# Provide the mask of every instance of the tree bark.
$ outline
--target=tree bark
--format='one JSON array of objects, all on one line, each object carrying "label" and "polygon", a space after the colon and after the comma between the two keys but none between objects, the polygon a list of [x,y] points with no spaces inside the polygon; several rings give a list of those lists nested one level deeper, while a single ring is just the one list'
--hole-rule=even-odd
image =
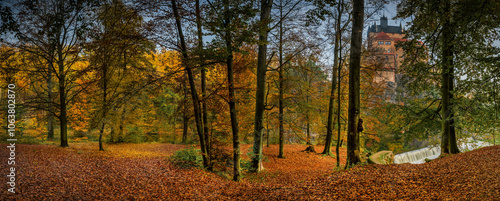
[{"label": "tree bark", "polygon": [[[61,80],[60,78],[59,83],[60,107],[60,117],[59,115],[60,121],[60,133],[61,147],[68,147],[67,132],[67,113],[66,96],[64,84],[65,79],[63,78],[65,77],[63,73],[61,73]],[[60,69],[65,70],[64,69],[63,65]]]},{"label": "tree bark", "polygon": [[203,39],[202,28],[201,15],[200,4],[199,0],[195,1],[196,16],[196,20],[198,40],[198,49],[200,57],[200,65],[202,66],[201,71],[201,79],[202,101],[202,113],[203,131],[206,143],[207,149],[207,155],[211,155],[210,150],[211,152],[211,146],[208,127],[208,117],[206,100],[206,70],[204,64],[204,57],[202,52],[203,50]]},{"label": "tree bark", "polygon": [[187,143],[187,138],[189,126],[188,107],[187,109],[188,99],[188,90],[185,81],[183,81],[182,84],[182,86],[184,94],[184,100],[182,104],[183,110],[182,116],[183,124],[183,130],[182,143],[185,144]]},{"label": "tree bark", "polygon": [[[341,7],[343,3],[338,2],[337,7],[337,11],[338,15],[336,21],[336,32],[335,36],[334,55],[334,64],[332,70],[332,78],[331,93],[329,102],[329,106],[327,124],[327,132],[324,151],[321,153],[331,155],[331,146],[333,135],[333,131],[334,127],[333,125],[334,117],[333,119],[334,108],[333,110],[335,97],[334,92],[337,84],[337,80],[340,76],[339,52],[340,50],[340,38],[342,30],[341,29],[341,20],[342,12]],[[337,78],[337,74],[335,70],[337,67],[339,76]],[[340,103],[340,97],[338,94],[338,103]],[[337,90],[340,90],[340,85],[339,85]],[[340,84],[340,79],[338,83]],[[339,108],[336,109],[339,110]],[[338,153],[337,154],[338,157]]]},{"label": "tree bark", "polygon": [[348,121],[348,131],[347,154],[347,159],[346,168],[359,162],[361,162],[360,155],[358,124],[360,117],[360,73],[361,57],[362,37],[364,14],[364,0],[353,0],[353,21],[351,45],[349,73],[349,98]]},{"label": "tree bark", "polygon": [[[333,120],[334,110],[335,90],[337,78],[335,68],[338,67],[339,41],[340,43],[340,26],[339,22],[340,20],[337,20],[335,39],[334,52],[334,64],[332,70],[331,94],[330,94],[328,111],[327,126],[327,132],[325,142],[325,146],[323,151],[322,154],[326,154],[330,155],[331,153],[331,146],[334,126],[333,125]],[[338,18],[339,19],[340,19],[340,12]]]},{"label": "tree bark", "polygon": [[[283,88],[284,82],[284,78],[283,53],[282,46],[283,48],[283,26],[282,21],[284,20],[280,20],[279,25],[279,118],[279,151],[278,158],[284,158],[284,123],[283,119],[284,111],[284,86]],[[280,19],[284,18],[283,17],[283,12],[282,3],[280,0]]]},{"label": "tree bark", "polygon": [[340,136],[341,138],[341,126],[340,122],[341,106],[341,96],[340,98],[341,92],[341,78],[342,60],[342,56],[340,53],[339,58],[339,62],[337,75],[338,77],[337,95],[338,99],[337,104],[337,138],[336,151],[337,167],[340,167],[340,160],[339,149],[341,141]]},{"label": "tree bark", "polygon": [[[459,153],[460,153],[457,143],[455,128],[455,127],[454,106],[453,108],[454,100],[454,73],[453,58],[451,62],[450,77],[449,82],[450,92],[449,97],[450,95],[450,126],[449,143],[450,153],[454,154]],[[452,53],[452,59],[453,57],[453,45],[451,45]]]},{"label": "tree bark", "polygon": [[[452,44],[453,36],[450,16],[444,16],[444,21],[441,39],[441,55],[442,66],[441,77],[441,82],[442,110],[442,126],[441,149],[441,153],[446,154],[451,153],[451,149],[450,145],[452,129],[452,117],[451,96],[451,88],[453,83],[449,81],[452,79],[453,65],[453,55]],[[449,14],[450,12],[450,2],[446,1],[444,9],[444,13]]]},{"label": "tree bark", "polygon": [[262,151],[263,121],[263,115],[265,108],[265,94],[266,74],[267,68],[266,63],[267,51],[267,47],[268,25],[270,20],[270,16],[273,0],[261,0],[261,10],[260,17],[259,38],[258,55],[257,68],[257,80],[256,103],[256,107],[254,127],[254,141],[253,150],[254,156],[252,160],[252,166],[255,172],[259,172],[263,170],[262,159],[263,155]]},{"label": "tree bark", "polygon": [[187,142],[188,129],[188,125],[189,119],[186,114],[183,114],[183,131],[182,140],[182,144],[186,144]]},{"label": "tree bark", "polygon": [[60,113],[59,117],[60,121],[60,133],[61,147],[68,147],[67,130],[67,114],[66,93],[66,72],[64,66],[64,62],[63,49],[62,44],[58,44],[57,47],[58,62],[57,60],[59,71],[59,97]]},{"label": "tree bark", "polygon": [[108,66],[105,64],[103,64],[102,69],[102,75],[101,79],[102,83],[102,91],[103,93],[101,102],[102,106],[101,126],[99,136],[99,151],[104,151],[103,145],[102,138],[103,137],[106,123],[107,107],[107,74]]},{"label": "tree bark", "polygon": [[204,138],[202,121],[199,101],[196,88],[194,81],[194,76],[192,71],[188,64],[189,58],[187,52],[187,48],[182,30],[182,26],[180,20],[180,18],[175,0],[171,0],[173,10],[180,41],[181,45],[181,49],[184,60],[185,69],[187,73],[190,86],[192,99],[193,103],[195,118],[195,122],[200,142],[201,152],[202,152],[203,164],[205,168],[211,170],[210,161],[210,156],[207,155],[207,150]]},{"label": "tree bark", "polygon": [[231,33],[228,27],[230,23],[231,18],[230,20],[229,0],[224,0],[224,8],[225,20],[224,22],[226,30],[225,35],[227,54],[226,61],[228,77],[229,104],[230,111],[231,125],[233,136],[233,181],[241,181],[241,176],[240,155],[241,155],[240,151],[239,132],[236,106],[235,97],[233,65],[233,53],[232,40]]},{"label": "tree bark", "polygon": [[52,98],[53,92],[52,93],[53,83],[52,76],[53,66],[53,62],[51,61],[49,61],[48,73],[47,77],[48,97],[48,110],[47,123],[48,121],[47,129],[48,133],[47,136],[47,140],[48,140],[52,141],[54,138],[54,125],[53,104],[53,96]]}]

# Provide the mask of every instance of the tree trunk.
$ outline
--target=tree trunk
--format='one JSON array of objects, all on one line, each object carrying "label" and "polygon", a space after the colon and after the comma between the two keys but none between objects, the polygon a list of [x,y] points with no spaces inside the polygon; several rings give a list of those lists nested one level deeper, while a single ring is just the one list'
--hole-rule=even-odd
[{"label": "tree trunk", "polygon": [[[334,55],[334,64],[332,70],[332,79],[331,92],[329,100],[328,114],[327,123],[327,132],[325,142],[325,146],[323,151],[322,154],[326,154],[330,155],[331,153],[331,146],[334,126],[333,125],[333,120],[334,110],[335,90],[337,78],[335,69],[338,65],[338,54],[339,50],[340,34],[340,24],[336,24],[336,29],[337,27],[335,40]],[[338,17],[339,19],[340,17],[340,12]],[[337,20],[337,23],[339,23],[339,20]]]},{"label": "tree trunk", "polygon": [[265,146],[269,147],[269,139],[270,135],[269,122],[269,115],[270,114],[266,113],[266,143],[267,145]]},{"label": "tree trunk", "polygon": [[[442,130],[441,147],[441,151],[444,155],[450,153],[450,145],[451,121],[451,116],[450,93],[450,77],[452,70],[452,65],[453,55],[451,47],[452,37],[452,28],[450,25],[450,21],[449,16],[445,18],[445,22],[443,26],[442,35],[441,53],[442,67],[441,75],[442,81],[441,79],[442,87],[441,85],[442,108]],[[448,0],[445,6],[444,12],[449,14],[450,10],[450,4]]]},{"label": "tree trunk", "polygon": [[[450,153],[455,154],[460,153],[457,143],[455,128],[454,108],[453,107],[454,101],[454,97],[453,93],[454,89],[454,72],[453,59],[451,61],[450,77],[449,81],[450,95],[449,93],[450,99],[450,126],[449,143]],[[453,45],[451,45],[452,53],[451,58],[453,58],[453,49]]]},{"label": "tree trunk", "polygon": [[[307,138],[306,145],[312,145],[310,131],[310,126],[309,119],[308,122],[306,124],[306,128]],[[310,118],[306,118],[308,119]]]},{"label": "tree trunk", "polygon": [[231,18],[230,20],[229,0],[224,0],[224,13],[226,30],[225,34],[225,38],[227,53],[226,61],[228,77],[229,104],[230,111],[231,125],[233,136],[233,181],[240,181],[241,177],[240,154],[241,156],[240,150],[239,133],[236,104],[235,99],[234,79],[233,66],[233,53],[232,40],[231,33],[228,27],[230,23]]},{"label": "tree trunk", "polygon": [[182,119],[183,121],[183,130],[182,143],[185,144],[187,143],[187,138],[189,126],[188,107],[187,109],[188,97],[188,90],[185,82],[183,80],[182,85],[184,93],[184,101],[182,105],[183,109]]},{"label": "tree trunk", "polygon": [[200,3],[199,0],[196,0],[195,4],[196,14],[197,36],[198,34],[198,49],[200,57],[200,65],[202,66],[201,71],[201,79],[202,101],[202,113],[203,131],[207,148],[207,154],[211,156],[211,145],[210,140],[207,120],[208,118],[206,99],[206,71],[204,61],[204,57],[202,52],[203,50],[203,39],[201,17]]},{"label": "tree trunk", "polygon": [[60,133],[61,147],[68,147],[67,130],[67,114],[66,93],[65,89],[66,83],[66,73],[64,68],[63,53],[62,54],[63,49],[59,44],[58,50],[58,54],[59,82],[59,92],[60,104],[59,102],[60,108],[60,116],[59,114],[60,122]]},{"label": "tree trunk", "polygon": [[272,4],[273,0],[261,0],[260,26],[259,29],[259,39],[257,69],[257,80],[256,103],[254,129],[254,141],[253,150],[254,156],[252,160],[252,166],[255,172],[259,172],[263,170],[262,159],[263,155],[262,150],[263,119],[263,115],[265,108],[265,95],[266,73],[267,69],[266,62],[267,47],[268,25],[270,20],[270,16]]},{"label": "tree trunk", "polygon": [[102,106],[101,126],[99,136],[99,151],[104,151],[103,145],[102,138],[103,137],[106,123],[107,109],[107,74],[108,66],[105,64],[103,64],[102,69],[102,75],[101,79],[102,83],[102,93],[103,93],[101,102]]},{"label": "tree trunk", "polygon": [[[284,111],[284,86],[283,88],[284,83],[284,79],[283,72],[284,74],[283,57],[283,52],[282,48],[283,44],[283,27],[282,20],[280,20],[279,25],[279,118],[279,151],[278,158],[284,158],[284,123],[283,119]],[[280,1],[280,19],[284,18],[283,17],[283,14],[282,1]]]},{"label": "tree trunk", "polygon": [[341,106],[341,78],[342,60],[342,56],[340,53],[339,58],[339,62],[337,76],[338,76],[337,95],[338,99],[337,104],[337,138],[336,151],[337,167],[340,167],[340,159],[339,150],[341,139],[340,140],[341,134],[341,126],[340,122]]},{"label": "tree trunk", "polygon": [[105,123],[103,121],[101,128],[100,127],[99,140],[99,151],[104,151],[102,140],[102,139],[104,132],[105,127]]},{"label": "tree trunk", "polygon": [[186,114],[183,114],[183,128],[182,143],[185,144],[187,143],[188,129],[188,125],[189,119]]},{"label": "tree trunk", "polygon": [[53,83],[52,79],[53,63],[52,61],[49,61],[48,74],[47,80],[48,94],[48,114],[47,119],[48,123],[47,128],[48,133],[47,136],[47,140],[48,140],[52,141],[54,138],[54,124],[53,105],[52,107],[53,102],[52,91]]},{"label": "tree trunk", "polygon": [[[234,172],[233,181],[240,181],[241,179],[240,154],[241,156],[240,149],[239,134],[238,125],[237,112],[235,100],[234,86],[233,63],[233,56],[230,52],[227,61],[228,78],[229,98],[230,115],[231,121],[231,125],[233,136],[233,142]],[[230,42],[226,42],[230,46]]]},{"label": "tree trunk", "polygon": [[195,122],[200,142],[201,152],[202,152],[203,164],[205,168],[211,170],[210,161],[210,156],[207,155],[207,150],[204,138],[202,121],[199,101],[196,88],[194,81],[194,76],[191,69],[188,64],[189,58],[187,52],[187,48],[182,30],[182,26],[180,20],[180,18],[175,0],[171,0],[172,3],[172,7],[175,19],[181,45],[181,49],[184,60],[185,69],[187,73],[189,81],[194,110],[195,118]]},{"label": "tree trunk", "polygon": [[349,98],[348,121],[348,131],[347,154],[347,159],[346,168],[359,162],[361,162],[360,155],[359,138],[358,125],[360,117],[360,71],[361,57],[362,37],[364,14],[364,0],[353,0],[353,23],[351,44],[349,74]]}]

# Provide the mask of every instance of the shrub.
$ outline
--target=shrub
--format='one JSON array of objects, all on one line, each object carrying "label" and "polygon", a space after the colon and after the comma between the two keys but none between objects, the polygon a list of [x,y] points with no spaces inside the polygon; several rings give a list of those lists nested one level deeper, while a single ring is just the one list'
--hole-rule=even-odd
[{"label": "shrub", "polygon": [[125,135],[123,139],[123,142],[130,143],[140,143],[141,141],[141,133],[143,133],[142,129],[139,128],[134,126],[130,126],[132,127],[128,128],[128,132]]},{"label": "shrub", "polygon": [[174,155],[172,155],[169,159],[172,163],[180,167],[186,168],[201,167],[202,167],[202,157],[200,153],[201,151],[198,149],[193,148],[195,147],[190,147],[190,148],[177,151]]},{"label": "shrub", "polygon": [[227,143],[228,142],[221,141],[216,138],[212,138],[211,145],[210,154],[212,166],[215,171],[226,171],[230,170],[229,168],[233,166],[233,162],[232,151],[228,148]]},{"label": "shrub", "polygon": [[[241,159],[241,167],[243,171],[252,172],[256,171],[255,170],[253,167],[252,159],[253,159],[255,155],[254,156],[253,150],[253,146],[250,146],[248,150],[246,155],[248,156],[249,160]],[[264,154],[262,157],[262,161],[264,162],[268,162],[269,161],[267,157]]]}]

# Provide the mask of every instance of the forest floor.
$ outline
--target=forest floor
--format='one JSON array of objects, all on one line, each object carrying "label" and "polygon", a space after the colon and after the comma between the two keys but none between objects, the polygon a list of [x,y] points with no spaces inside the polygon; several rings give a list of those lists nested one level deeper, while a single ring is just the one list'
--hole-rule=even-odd
[{"label": "forest floor", "polygon": [[[107,145],[104,152],[97,151],[98,145],[93,143],[70,144],[70,148],[62,148],[52,145],[16,145],[15,155],[16,181],[15,196],[8,192],[7,181],[10,167],[7,163],[9,153],[3,144],[0,153],[1,192],[0,200],[279,200],[327,200],[366,199],[411,199],[451,199],[500,200],[500,146],[488,147],[469,152],[448,156],[423,164],[377,165],[364,165],[345,170],[335,170],[335,158],[313,153],[300,152],[307,147],[303,145],[285,145],[285,159],[277,159],[278,145],[263,148],[267,159],[264,163],[265,171],[259,174],[245,174],[242,182],[236,183],[216,174],[199,169],[182,169],[170,163],[167,158],[177,150],[186,148],[182,145],[162,144],[133,144]],[[250,145],[243,145],[242,149],[244,153],[249,149]],[[317,146],[316,151],[322,151],[323,147]],[[341,149],[341,155],[345,155],[345,149]],[[346,161],[342,158],[342,164]]]}]

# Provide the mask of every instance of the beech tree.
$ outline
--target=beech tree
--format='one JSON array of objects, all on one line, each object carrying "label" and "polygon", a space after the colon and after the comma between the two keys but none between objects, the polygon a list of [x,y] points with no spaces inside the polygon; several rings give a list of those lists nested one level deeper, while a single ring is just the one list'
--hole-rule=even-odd
[{"label": "beech tree", "polygon": [[[300,6],[303,5],[301,0],[293,1],[295,0],[281,0],[275,4],[279,14],[275,14],[274,18],[280,20],[272,27],[275,27],[277,44],[278,58],[278,69],[277,67],[278,75],[278,117],[279,135],[278,133],[279,149],[278,158],[284,158],[284,119],[286,103],[285,102],[284,95],[286,90],[285,87],[287,78],[285,77],[286,67],[290,65],[290,61],[300,53],[310,48],[311,45],[307,43],[304,39],[305,32],[309,32],[299,23],[303,16],[300,13]],[[267,137],[269,140],[269,131]]]},{"label": "beech tree", "polygon": [[[345,19],[345,11],[349,6],[342,1],[313,1],[316,8],[308,11],[308,16],[313,23],[320,19],[322,20],[333,19],[334,23],[334,30],[328,32],[334,34],[333,41],[334,45],[332,74],[331,85],[331,92],[329,98],[327,121],[327,126],[325,144],[322,154],[326,154],[330,155],[331,153],[334,126],[334,122],[338,115],[334,117],[335,90],[340,91],[340,85],[336,86],[340,83],[340,73],[341,63],[339,57],[342,51],[342,36],[350,23],[350,16]],[[337,109],[337,113],[340,113],[340,108],[338,105]],[[337,102],[340,103],[340,99],[337,95]],[[340,124],[338,124],[339,130],[340,128]],[[339,155],[338,151],[336,155]]]},{"label": "beech tree", "polygon": [[[473,66],[467,65],[458,65],[471,56],[479,53],[476,48],[480,44],[483,46],[491,46],[492,40],[487,38],[493,37],[498,38],[498,30],[499,24],[498,20],[499,14],[498,10],[499,2],[485,0],[479,1],[464,0],[454,1],[449,0],[445,1],[430,1],[408,0],[401,2],[398,6],[398,17],[403,18],[413,17],[413,24],[407,31],[407,37],[417,40],[423,40],[430,51],[431,63],[439,66],[441,94],[441,149],[442,153],[458,153],[456,127],[457,119],[454,114],[457,108],[456,94],[457,90],[456,86],[457,82],[456,77],[459,77],[458,72],[467,72],[469,68],[473,68]],[[417,68],[407,68],[407,70],[421,70]],[[412,47],[407,47],[407,49],[419,49],[414,46]],[[462,74],[462,76],[467,76],[467,74]]]},{"label": "beech tree", "polygon": [[[241,181],[241,160],[240,141],[237,104],[236,90],[235,85],[238,81],[235,80],[234,65],[235,58],[234,53],[237,52],[242,52],[241,48],[244,43],[249,43],[253,42],[251,38],[252,34],[250,27],[250,19],[255,16],[255,9],[252,8],[251,2],[243,1],[231,1],[225,0],[221,2],[216,1],[210,5],[210,8],[208,12],[211,18],[207,20],[207,27],[210,33],[216,36],[212,42],[213,46],[219,46],[224,49],[224,55],[221,63],[225,63],[227,71],[227,83],[229,111],[233,145],[233,181]],[[210,55],[216,58],[211,60],[217,60],[217,56]],[[210,51],[217,52],[216,50],[212,49]]]},{"label": "beech tree", "polygon": [[269,31],[269,26],[271,9],[273,4],[273,0],[260,0],[260,17],[258,31],[259,38],[258,45],[257,78],[256,103],[255,108],[254,133],[254,137],[252,165],[254,171],[259,172],[263,170],[262,159],[263,155],[262,151],[263,141],[264,119],[266,82],[267,62],[267,39]]},{"label": "beech tree", "polygon": [[362,38],[364,15],[364,0],[353,0],[353,23],[351,37],[351,44],[349,68],[349,98],[348,121],[347,157],[346,168],[361,162],[360,154],[359,133],[359,128],[363,125],[360,122],[360,76],[361,58]]},{"label": "beech tree", "polygon": [[[107,119],[111,115],[119,108],[123,101],[119,101],[126,96],[137,95],[136,91],[142,91],[137,89],[143,85],[142,83],[135,87],[130,85],[127,81],[134,80],[134,75],[141,75],[140,71],[148,71],[147,65],[150,64],[144,57],[152,49],[152,43],[145,38],[139,29],[141,28],[142,18],[132,9],[119,0],[103,3],[96,12],[96,18],[98,23],[94,26],[92,37],[93,41],[88,44],[87,48],[90,54],[90,65],[97,73],[96,79],[100,90],[94,93],[100,97],[96,102],[100,104],[98,112],[94,116],[95,124],[99,124],[99,150],[104,151],[102,139],[106,125],[110,123]],[[140,62],[141,60],[146,62]]]},{"label": "beech tree", "polygon": [[176,2],[175,0],[171,0],[171,4],[175,19],[175,22],[180,42],[181,52],[183,59],[183,65],[185,66],[185,70],[188,76],[192,99],[194,111],[196,125],[196,129],[200,140],[200,144],[202,153],[203,163],[204,167],[210,169],[210,158],[208,154],[206,143],[203,130],[203,124],[202,120],[200,107],[200,103],[197,91],[194,80],[194,76],[189,61],[188,51],[184,36],[182,29],[182,25],[180,19],[180,17]]},{"label": "beech tree", "polygon": [[[36,96],[27,101],[27,105],[31,107],[45,110],[55,116],[59,119],[61,147],[68,147],[68,118],[67,114],[68,106],[72,101],[82,90],[72,90],[79,84],[74,82],[77,78],[83,76],[88,72],[89,68],[82,68],[75,65],[82,58],[78,55],[81,53],[85,39],[85,35],[89,22],[86,14],[91,6],[90,2],[77,0],[71,1],[62,1],[58,0],[42,1],[25,0],[14,3],[15,6],[11,13],[16,21],[11,24],[9,29],[15,34],[17,41],[10,41],[11,45],[17,47],[28,54],[36,61],[41,61],[37,58],[43,59],[43,62],[32,62],[30,71],[35,75],[43,77],[48,86],[41,91],[37,90]],[[51,93],[54,86],[57,90],[57,95]],[[51,136],[52,128],[49,127],[49,139]],[[85,89],[87,86],[79,86],[80,89]],[[49,116],[49,125],[53,124],[51,121]],[[51,80],[55,78],[55,83]]]}]

